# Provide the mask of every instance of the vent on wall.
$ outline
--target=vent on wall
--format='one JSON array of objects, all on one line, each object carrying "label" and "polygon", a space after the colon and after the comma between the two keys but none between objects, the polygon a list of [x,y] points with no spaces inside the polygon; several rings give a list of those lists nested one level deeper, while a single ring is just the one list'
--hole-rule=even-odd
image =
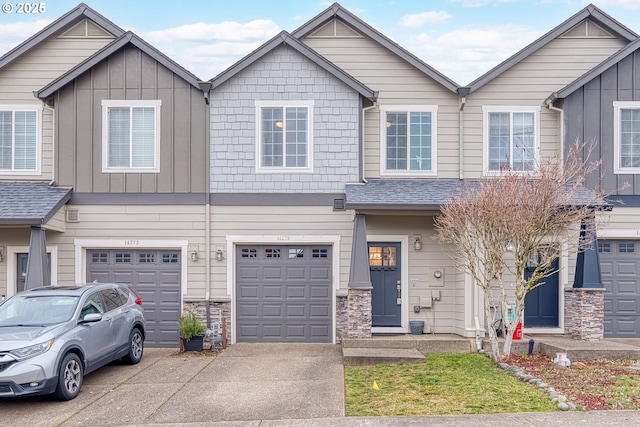
[{"label": "vent on wall", "polygon": [[73,223],[79,222],[79,210],[77,209],[67,209],[66,212],[66,222]]},{"label": "vent on wall", "polygon": [[336,211],[344,211],[346,210],[345,203],[345,199],[339,198],[333,200],[333,210]]}]

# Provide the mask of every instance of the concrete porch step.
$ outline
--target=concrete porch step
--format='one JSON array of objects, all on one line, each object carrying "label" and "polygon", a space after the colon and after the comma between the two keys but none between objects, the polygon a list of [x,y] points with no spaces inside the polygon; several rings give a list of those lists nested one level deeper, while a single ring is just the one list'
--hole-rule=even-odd
[{"label": "concrete porch step", "polygon": [[383,348],[372,348],[352,347],[350,348],[343,348],[343,364],[349,366],[365,365],[386,364],[384,363],[393,364],[416,363],[425,361],[425,356],[415,348],[411,349]]},{"label": "concrete porch step", "polygon": [[572,361],[585,360],[609,359],[626,360],[640,360],[640,349],[634,341],[628,340],[619,340],[607,339],[590,342],[573,340],[570,338],[543,337],[533,338],[540,341],[539,345],[540,352],[550,357],[556,357],[556,353],[566,353],[568,358]]}]

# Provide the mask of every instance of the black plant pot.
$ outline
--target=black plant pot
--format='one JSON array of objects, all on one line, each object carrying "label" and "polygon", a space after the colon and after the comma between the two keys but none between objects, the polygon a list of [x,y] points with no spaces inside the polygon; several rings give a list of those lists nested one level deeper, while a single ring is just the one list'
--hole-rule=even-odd
[{"label": "black plant pot", "polygon": [[197,352],[201,351],[203,347],[204,335],[198,335],[192,337],[188,340],[183,340],[183,349],[185,352],[188,351],[197,351]]}]

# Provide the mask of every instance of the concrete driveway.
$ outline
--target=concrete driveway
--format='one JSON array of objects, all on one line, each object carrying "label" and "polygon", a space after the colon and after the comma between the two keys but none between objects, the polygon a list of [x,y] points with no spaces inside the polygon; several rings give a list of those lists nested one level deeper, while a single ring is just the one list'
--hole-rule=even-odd
[{"label": "concrete driveway", "polygon": [[4,425],[55,426],[120,425],[202,423],[217,421],[264,420],[344,417],[344,376],[341,351],[339,345],[321,344],[234,344],[218,355],[209,357],[177,355],[175,349],[147,349],[140,364],[132,366],[112,364],[86,376],[82,391],[76,399],[68,402],[54,402],[45,397],[14,399],[0,399],[0,419]]}]

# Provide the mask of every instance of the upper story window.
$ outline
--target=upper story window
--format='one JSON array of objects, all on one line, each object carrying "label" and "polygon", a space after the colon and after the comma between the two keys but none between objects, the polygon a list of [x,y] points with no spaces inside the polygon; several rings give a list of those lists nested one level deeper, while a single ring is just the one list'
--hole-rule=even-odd
[{"label": "upper story window", "polygon": [[313,132],[313,101],[256,101],[257,133],[256,139],[257,143],[257,171],[262,172],[311,172],[313,168],[312,162],[313,144],[312,138]]},{"label": "upper story window", "polygon": [[102,100],[103,114],[103,172],[144,172],[155,173],[159,171],[160,111],[161,101],[157,100]]},{"label": "upper story window", "polygon": [[37,172],[38,168],[39,124],[40,118],[40,110],[32,107],[10,106],[0,106],[0,173],[7,173],[16,174]]},{"label": "upper story window", "polygon": [[485,128],[485,164],[486,172],[490,174],[508,170],[524,172],[533,172],[536,167],[535,163],[539,140],[539,115],[540,109],[536,107],[483,107]]},{"label": "upper story window", "polygon": [[436,160],[435,156],[436,150],[437,106],[381,106],[381,175],[411,175],[436,176]]},{"label": "upper story window", "polygon": [[614,107],[614,156],[615,160],[614,173],[640,173],[640,102],[616,102],[613,103]]}]

